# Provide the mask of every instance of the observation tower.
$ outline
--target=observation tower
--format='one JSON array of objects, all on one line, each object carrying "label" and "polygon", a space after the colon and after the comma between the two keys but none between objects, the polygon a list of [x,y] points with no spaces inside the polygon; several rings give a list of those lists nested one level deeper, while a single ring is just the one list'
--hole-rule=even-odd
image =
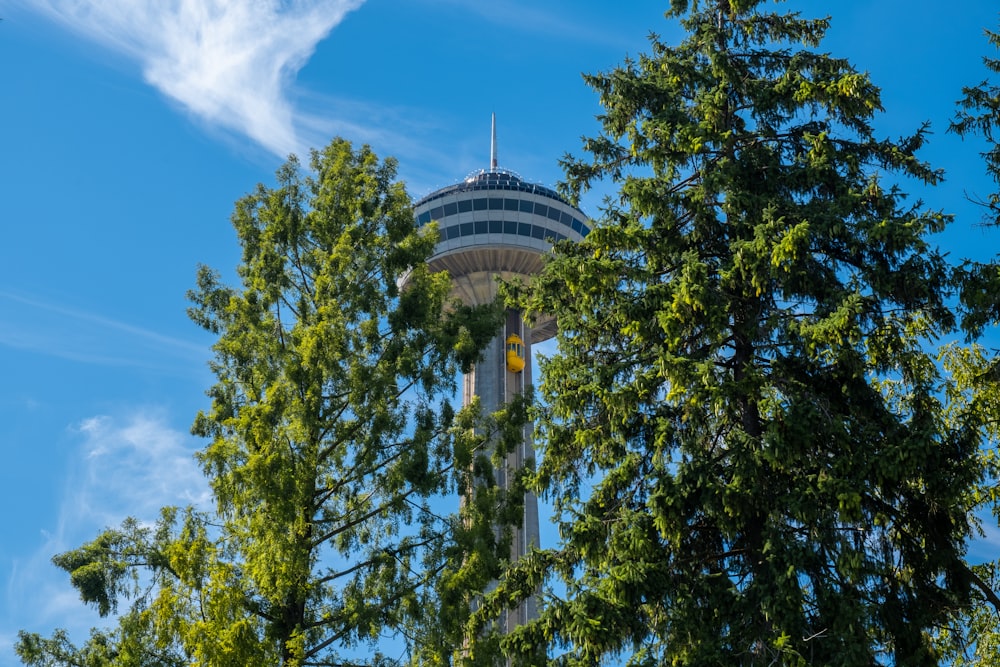
[{"label": "observation tower", "polygon": [[[490,304],[497,295],[497,279],[529,278],[541,271],[543,255],[550,252],[553,241],[565,239],[580,241],[589,231],[585,215],[552,189],[525,181],[512,171],[498,167],[495,114],[492,120],[490,168],[474,173],[461,182],[438,190],[417,201],[414,210],[418,226],[436,220],[441,238],[428,262],[432,271],[447,270],[453,280],[453,294],[468,305]],[[509,310],[505,324],[488,345],[479,363],[463,379],[463,405],[469,405],[476,395],[485,414],[496,411],[532,383],[531,345],[553,337],[557,328],[552,318],[539,320],[531,329],[525,325],[520,311]],[[514,530],[511,559],[516,560],[539,542],[538,502],[532,493],[525,497],[523,523]],[[521,447],[507,457],[506,466],[496,469],[496,481],[501,488],[508,488],[508,475],[534,459],[531,424],[524,427]],[[503,626],[506,632],[536,615],[536,600],[530,599],[508,614]]]}]

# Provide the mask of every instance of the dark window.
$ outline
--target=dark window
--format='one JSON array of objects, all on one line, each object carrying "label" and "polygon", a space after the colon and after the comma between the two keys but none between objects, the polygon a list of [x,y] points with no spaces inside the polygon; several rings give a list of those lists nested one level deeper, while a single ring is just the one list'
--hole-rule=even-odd
[{"label": "dark window", "polygon": [[503,233],[513,235],[517,234],[518,223],[515,221],[503,221]]},{"label": "dark window", "polygon": [[443,211],[443,207],[434,207],[430,212],[432,219],[436,220],[440,220],[444,216]]},{"label": "dark window", "polygon": [[548,213],[548,218],[556,222],[560,221],[560,211],[554,207],[550,207]]},{"label": "dark window", "polygon": [[581,233],[584,237],[585,236],[589,233],[590,229],[585,225],[584,226],[581,222]]},{"label": "dark window", "polygon": [[550,230],[546,229],[544,232],[544,238],[550,242],[555,240],[558,235],[557,232]]},{"label": "dark window", "polygon": [[532,213],[533,209],[533,202],[530,200],[519,200],[519,209],[521,212]]},{"label": "dark window", "polygon": [[509,211],[518,211],[518,200],[514,199],[504,198],[504,210]]},{"label": "dark window", "polygon": [[571,227],[572,221],[572,216],[562,211],[560,218],[560,223],[568,227]]},{"label": "dark window", "polygon": [[469,212],[472,210],[472,200],[466,199],[458,201],[458,210],[460,213]]},{"label": "dark window", "polygon": [[443,210],[444,208],[444,216],[451,216],[456,215],[458,211],[456,203],[449,203],[444,205]]},{"label": "dark window", "polygon": [[582,227],[582,223],[578,220],[574,218],[572,221],[572,229],[579,234],[583,234]]},{"label": "dark window", "polygon": [[417,219],[418,225],[423,225],[429,223],[431,220],[430,211],[425,211],[419,215]]},{"label": "dark window", "polygon": [[473,206],[474,210],[478,211],[487,209],[487,200],[484,198],[478,198],[473,201]]},{"label": "dark window", "polygon": [[536,239],[542,239],[546,230],[542,227],[536,225],[532,225],[531,236]]},{"label": "dark window", "polygon": [[518,223],[518,235],[531,237],[531,231],[532,225],[525,223]]},{"label": "dark window", "polygon": [[446,233],[446,238],[450,240],[451,239],[458,238],[460,235],[460,229],[458,225],[448,227],[444,230]]},{"label": "dark window", "polygon": [[488,221],[484,220],[474,222],[475,230],[475,234],[486,234],[488,230]]},{"label": "dark window", "polygon": [[497,234],[502,233],[503,221],[497,219],[493,219],[489,221],[489,234]]},{"label": "dark window", "polygon": [[463,223],[460,225],[461,229],[461,236],[463,237],[472,235],[474,232],[472,223]]},{"label": "dark window", "polygon": [[534,212],[535,214],[543,217],[547,216],[548,211],[548,207],[544,204],[536,203],[534,207]]},{"label": "dark window", "polygon": [[489,198],[489,206],[488,206],[490,210],[503,210],[503,198]]}]

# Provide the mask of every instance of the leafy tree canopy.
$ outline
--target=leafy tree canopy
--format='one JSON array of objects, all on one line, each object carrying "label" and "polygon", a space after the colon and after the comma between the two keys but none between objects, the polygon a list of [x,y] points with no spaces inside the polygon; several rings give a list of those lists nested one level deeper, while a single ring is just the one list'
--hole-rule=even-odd
[{"label": "leafy tree canopy", "polygon": [[[16,650],[28,665],[310,665],[383,664],[400,658],[408,618],[420,614],[421,591],[436,572],[426,565],[439,562],[456,549],[463,530],[431,504],[435,498],[468,484],[468,468],[454,462],[473,460],[485,442],[449,404],[458,370],[471,365],[504,316],[496,307],[469,308],[448,303],[449,277],[429,272],[425,262],[435,245],[435,234],[418,232],[403,184],[395,180],[395,163],[339,139],[312,155],[310,174],[303,174],[294,158],[278,171],[276,187],[260,186],[237,203],[232,219],[243,252],[238,286],[224,285],[218,273],[203,267],[191,295],[191,319],[218,337],[212,369],[218,381],[209,391],[211,409],[197,416],[192,431],[209,442],[198,455],[217,503],[213,513],[167,509],[155,527],[131,519],[78,549],[55,557],[85,600],[105,615],[117,612],[120,601],[130,602],[113,629],[97,632],[78,650],[61,631],[49,639],[23,633]],[[396,655],[380,653],[380,641],[395,637]]]}]

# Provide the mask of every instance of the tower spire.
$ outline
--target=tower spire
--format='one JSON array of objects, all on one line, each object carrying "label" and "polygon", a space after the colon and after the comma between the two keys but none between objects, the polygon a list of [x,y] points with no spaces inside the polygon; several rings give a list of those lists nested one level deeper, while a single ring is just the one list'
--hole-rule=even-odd
[{"label": "tower spire", "polygon": [[497,156],[496,122],[495,117],[495,112],[492,113],[491,142],[490,165],[490,171],[496,171],[498,167]]}]

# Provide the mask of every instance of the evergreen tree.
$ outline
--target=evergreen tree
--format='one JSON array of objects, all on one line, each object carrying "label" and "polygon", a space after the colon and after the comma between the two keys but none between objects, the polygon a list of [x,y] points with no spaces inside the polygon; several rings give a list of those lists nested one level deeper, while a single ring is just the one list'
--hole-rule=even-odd
[{"label": "evergreen tree", "polygon": [[[943,367],[951,380],[947,387],[948,412],[956,422],[980,429],[987,440],[977,453],[983,476],[979,486],[971,496],[968,512],[977,526],[991,511],[996,517],[1000,506],[997,502],[1000,497],[1000,462],[996,445],[1000,440],[1000,422],[995,418],[1000,412],[1000,377],[997,373],[997,359],[979,344],[961,346],[954,343],[943,348],[941,356]],[[950,622],[941,624],[934,636],[935,643],[942,656],[942,663],[958,667],[990,667],[1000,662],[1000,594],[1000,568],[997,561],[970,563],[968,574],[973,584],[971,606],[958,610]]]},{"label": "evergreen tree", "polygon": [[[470,460],[485,436],[472,436],[465,417],[457,418],[448,402],[458,370],[472,363],[501,322],[499,309],[450,305],[448,275],[429,273],[425,261],[434,249],[435,235],[418,233],[404,185],[395,180],[395,161],[380,162],[367,146],[357,150],[342,139],[312,155],[312,175],[303,175],[294,158],[279,170],[277,187],[260,187],[237,203],[232,219],[243,251],[239,287],[227,287],[211,269],[201,268],[190,314],[195,322],[216,335],[212,408],[196,417],[193,432],[210,440],[199,456],[218,506],[214,514],[166,509],[155,528],[130,521],[54,561],[70,574],[82,597],[105,615],[116,612],[119,601],[131,600],[115,628],[96,633],[78,650],[60,633],[49,639],[22,633],[17,652],[29,665],[310,665],[383,664],[402,657],[406,617],[419,614],[420,591],[436,574],[423,565],[440,559],[452,536],[453,522],[430,505],[435,498],[468,484],[466,467],[455,467],[454,460]],[[394,654],[382,654],[380,642],[395,641]]]},{"label": "evergreen tree", "polygon": [[501,640],[505,654],[519,660],[539,662],[539,646],[560,665],[589,665],[620,658],[630,665],[926,665],[938,660],[928,632],[968,603],[971,574],[963,561],[972,493],[979,476],[980,429],[943,405],[948,388],[929,346],[957,326],[949,306],[951,269],[930,239],[949,218],[908,199],[890,177],[933,186],[941,175],[917,157],[926,128],[895,141],[876,137],[872,122],[882,109],[877,86],[848,62],[817,50],[829,21],[771,10],[760,0],[673,0],[666,16],[679,19],[688,36],[676,47],[652,35],[650,53],[586,80],[601,97],[603,134],[585,141],[588,160],[566,159],[568,186],[577,195],[603,179],[618,187],[592,232],[580,245],[561,243],[534,286],[516,297],[526,309],[558,317],[558,352],[542,366],[538,487],[554,504],[561,541],[512,567],[469,628],[472,660],[490,660],[476,644],[489,641],[488,621],[512,601],[548,581],[549,591],[540,618]]},{"label": "evergreen tree", "polygon": [[[948,346],[943,356],[944,363],[954,382],[950,404],[955,412],[976,416],[989,440],[990,446],[981,448],[979,455],[985,479],[975,495],[974,512],[979,516],[1000,517],[1000,461],[997,446],[1000,441],[1000,422],[995,418],[1000,412],[1000,360],[980,345]],[[971,571],[974,584],[972,608],[957,618],[955,623],[942,628],[936,638],[949,663],[956,666],[985,667],[997,664],[1000,659],[1000,595],[1000,560],[972,564]],[[1000,85],[988,78],[975,85],[964,87],[956,115],[949,129],[963,138],[975,138],[984,141],[985,149],[981,154],[988,175],[1000,186],[1000,149],[997,132],[1000,122]],[[961,289],[962,324],[970,337],[976,337],[1000,323],[1000,265],[994,261],[965,261],[956,274]],[[990,226],[1000,225],[1000,191],[995,191],[983,199],[974,200],[982,206],[984,224]],[[983,63],[989,75],[1000,74],[1000,58],[985,56]],[[988,43],[995,49],[1000,48],[1000,33],[984,30]]]},{"label": "evergreen tree", "polygon": [[[985,140],[987,149],[981,154],[988,174],[1000,186],[1000,147],[997,132],[1000,127],[1000,86],[986,78],[976,85],[963,87],[963,96],[958,103],[958,111],[949,129],[960,137],[979,137]],[[962,287],[962,303],[965,308],[964,326],[972,335],[981,333],[984,327],[1000,321],[1000,300],[996,299],[1000,291],[1000,271],[995,263],[967,262],[962,268],[960,283]],[[985,224],[993,226],[1000,225],[1000,189],[977,202],[983,206]],[[991,74],[1000,74],[1000,58],[985,56],[982,61]],[[1000,49],[1000,34],[986,30],[986,36],[990,45]]]}]

